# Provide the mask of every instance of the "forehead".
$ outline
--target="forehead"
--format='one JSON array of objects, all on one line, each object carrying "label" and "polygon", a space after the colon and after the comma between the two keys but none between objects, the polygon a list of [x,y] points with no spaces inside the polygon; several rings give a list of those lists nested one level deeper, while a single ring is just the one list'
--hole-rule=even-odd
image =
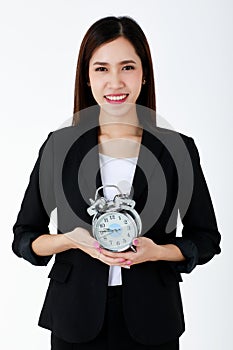
[{"label": "forehead", "polygon": [[94,51],[90,60],[90,62],[98,61],[102,61],[106,62],[110,61],[113,62],[117,62],[121,61],[125,59],[134,59],[140,62],[140,58],[137,54],[134,47],[130,41],[123,37],[120,37],[110,42],[106,43],[103,44]]}]

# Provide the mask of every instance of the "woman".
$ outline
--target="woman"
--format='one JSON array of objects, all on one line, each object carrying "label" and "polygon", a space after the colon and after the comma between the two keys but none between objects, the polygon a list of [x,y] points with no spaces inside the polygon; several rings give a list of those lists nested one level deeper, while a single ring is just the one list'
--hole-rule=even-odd
[{"label": "woman", "polygon": [[[220,253],[220,237],[211,200],[200,164],[198,151],[192,138],[170,130],[161,129],[156,126],[154,75],[149,47],[145,35],[137,23],[129,17],[106,17],[93,24],[87,32],[81,44],[77,66],[73,126],[51,133],[41,148],[14,227],[13,252],[36,265],[46,265],[55,253],[55,262],[49,274],[50,282],[38,325],[51,330],[51,349],[145,349],[170,350],[179,348],[179,338],[185,329],[179,284],[182,280],[181,273],[190,273],[196,265],[206,263],[216,254]],[[142,236],[133,240],[134,250],[118,252],[105,249],[91,236],[92,222],[87,210],[90,205],[89,198],[93,198],[100,185],[116,185],[136,201],[135,208],[140,215],[142,223]],[[58,235],[51,235],[48,228],[51,211],[57,207]],[[102,194],[107,200],[112,200],[117,193],[116,189],[104,187]],[[182,237],[176,237],[177,215],[179,209],[183,225]]]}]

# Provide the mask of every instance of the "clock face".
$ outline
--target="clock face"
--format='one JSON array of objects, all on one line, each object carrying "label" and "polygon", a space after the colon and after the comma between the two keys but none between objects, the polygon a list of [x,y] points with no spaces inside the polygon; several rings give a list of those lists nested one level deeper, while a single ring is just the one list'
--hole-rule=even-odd
[{"label": "clock face", "polygon": [[104,248],[114,251],[121,251],[125,250],[130,247],[134,238],[137,237],[137,227],[134,220],[128,213],[116,212],[108,212],[103,214],[99,217],[95,223],[94,228],[94,236]]}]

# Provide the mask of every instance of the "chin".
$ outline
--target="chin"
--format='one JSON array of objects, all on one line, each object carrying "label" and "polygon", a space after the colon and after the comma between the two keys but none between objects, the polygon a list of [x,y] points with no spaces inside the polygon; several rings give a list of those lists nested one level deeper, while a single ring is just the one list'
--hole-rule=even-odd
[{"label": "chin", "polygon": [[135,103],[129,103],[115,104],[111,104],[104,102],[106,103],[101,104],[100,106],[102,110],[110,115],[115,117],[119,117],[123,116],[127,113],[133,108],[135,107]]}]

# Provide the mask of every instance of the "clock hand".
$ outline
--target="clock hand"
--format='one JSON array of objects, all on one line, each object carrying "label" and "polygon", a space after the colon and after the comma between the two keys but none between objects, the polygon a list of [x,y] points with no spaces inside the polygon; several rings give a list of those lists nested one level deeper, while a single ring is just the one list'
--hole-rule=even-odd
[{"label": "clock hand", "polygon": [[107,229],[99,231],[99,233],[106,233],[101,236],[102,238],[106,236],[110,235],[114,232],[117,232],[121,230],[121,228],[119,229]]},{"label": "clock hand", "polygon": [[106,228],[105,230],[102,230],[102,232],[113,231],[117,231],[121,230],[121,228],[115,229],[117,228],[113,229]]}]

